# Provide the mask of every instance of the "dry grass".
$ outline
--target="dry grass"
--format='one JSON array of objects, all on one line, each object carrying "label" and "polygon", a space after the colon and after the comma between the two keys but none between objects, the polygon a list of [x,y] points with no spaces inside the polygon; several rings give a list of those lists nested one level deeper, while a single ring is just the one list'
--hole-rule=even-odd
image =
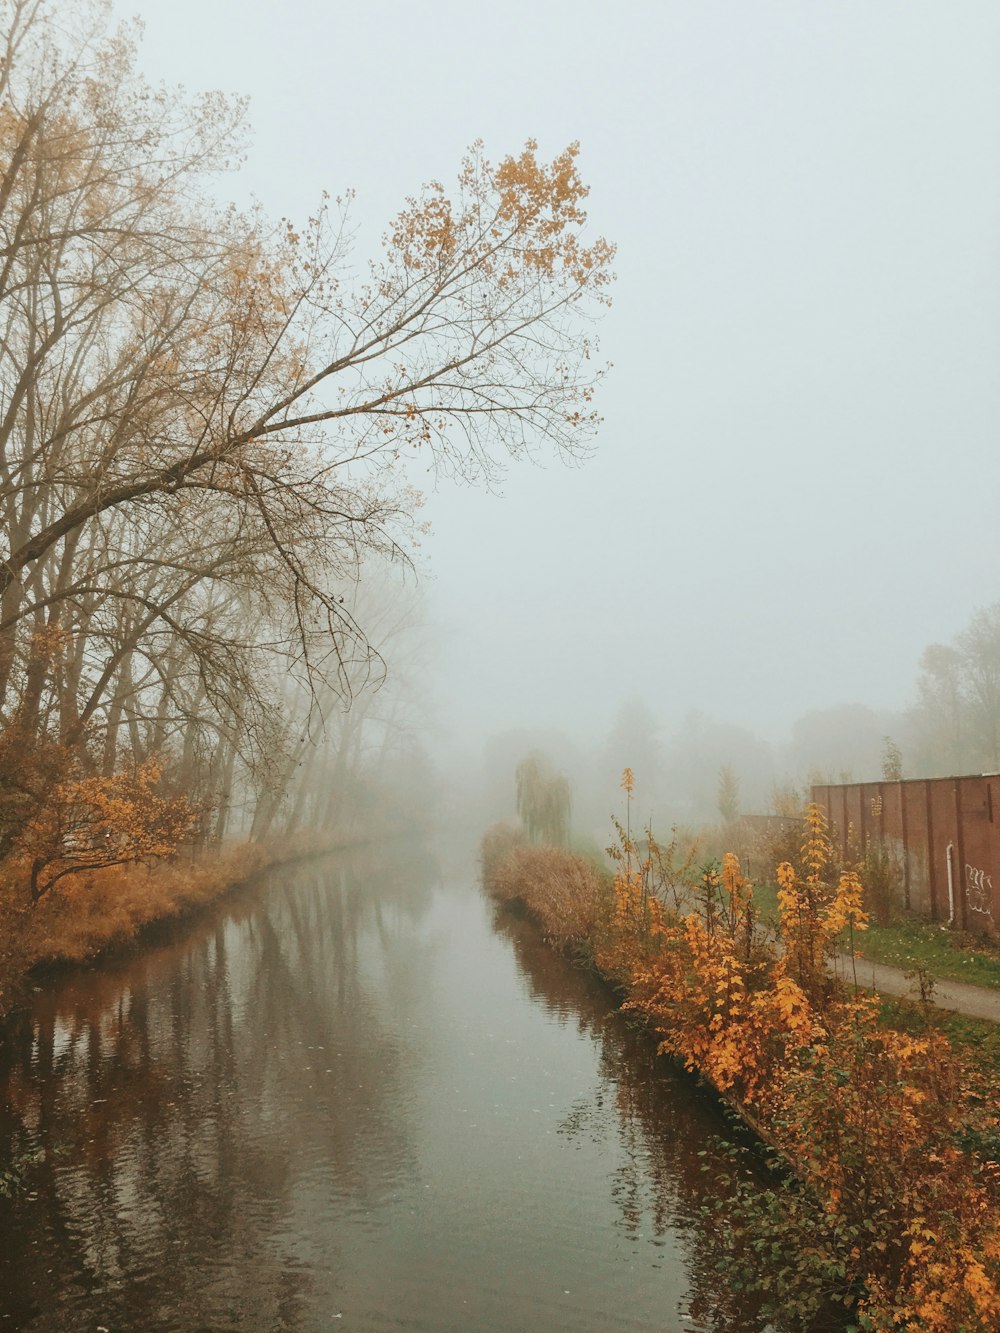
[{"label": "dry grass", "polygon": [[484,882],[493,896],[503,902],[520,901],[538,921],[545,937],[553,945],[562,949],[590,939],[596,927],[602,903],[607,897],[606,887],[598,871],[591,862],[562,849],[526,844],[511,826],[497,826],[489,831],[483,842]]},{"label": "dry grass", "polygon": [[521,827],[510,823],[499,823],[490,827],[483,836],[480,846],[484,882],[489,886],[493,873],[516,848],[526,845],[526,837]]},{"label": "dry grass", "polygon": [[34,907],[29,899],[27,867],[13,859],[0,867],[0,1014],[16,1000],[27,971],[43,963],[84,962],[109,949],[127,944],[151,924],[180,917],[205,906],[268,866],[331,848],[329,838],[297,836],[293,845],[279,842],[264,844],[233,843],[195,854],[185,852],[168,862],[113,867],[66,878]]},{"label": "dry grass", "polygon": [[41,902],[32,914],[31,932],[33,948],[32,963],[52,960],[83,961],[111,944],[125,943],[150,923],[181,915],[208,903],[265,866],[269,859],[262,848],[244,844],[191,860],[183,858],[174,862],[113,868],[72,878]]}]

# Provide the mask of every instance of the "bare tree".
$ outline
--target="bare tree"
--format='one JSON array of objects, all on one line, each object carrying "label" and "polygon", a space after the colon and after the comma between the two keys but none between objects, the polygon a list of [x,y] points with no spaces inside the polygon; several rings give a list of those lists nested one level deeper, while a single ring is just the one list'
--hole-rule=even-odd
[{"label": "bare tree", "polygon": [[1000,603],[981,609],[974,614],[967,628],[956,637],[956,645],[961,655],[965,702],[972,729],[978,741],[978,763],[993,771],[1000,769]]},{"label": "bare tree", "polygon": [[922,653],[917,688],[917,703],[910,716],[918,771],[928,774],[939,773],[954,774],[973,769],[1000,769],[1000,603],[979,610],[951,645],[932,644]]},{"label": "bare tree", "polygon": [[56,769],[90,744],[90,762],[111,771],[127,752],[133,764],[175,742],[187,764],[218,750],[209,785],[230,786],[235,755],[272,752],[276,678],[291,675],[314,701],[333,691],[346,699],[382,668],[348,595],[369,557],[407,561],[417,502],[406,480],[407,457],[417,450],[458,477],[491,480],[504,463],[546,445],[566,455],[585,449],[597,423],[591,397],[598,378],[587,322],[606,300],[614,249],[603,240],[583,241],[585,188],[577,175],[575,144],[546,165],[533,144],[494,165],[475,144],[450,195],[436,182],[406,203],[362,279],[349,275],[344,210],[325,198],[303,227],[209,204],[207,186],[240,158],[243,106],[214,95],[191,102],[146,84],[136,71],[135,30],[106,31],[106,7],[83,0],[69,10],[46,0],[0,0],[0,520],[0,724]]}]

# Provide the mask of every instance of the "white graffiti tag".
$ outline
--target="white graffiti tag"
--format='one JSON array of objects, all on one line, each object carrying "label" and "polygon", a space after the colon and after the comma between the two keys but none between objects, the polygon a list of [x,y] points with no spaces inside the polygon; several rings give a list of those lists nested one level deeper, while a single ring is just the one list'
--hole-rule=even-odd
[{"label": "white graffiti tag", "polygon": [[966,895],[970,910],[984,914],[992,917],[992,878],[982,870],[967,863],[965,867],[966,877]]}]

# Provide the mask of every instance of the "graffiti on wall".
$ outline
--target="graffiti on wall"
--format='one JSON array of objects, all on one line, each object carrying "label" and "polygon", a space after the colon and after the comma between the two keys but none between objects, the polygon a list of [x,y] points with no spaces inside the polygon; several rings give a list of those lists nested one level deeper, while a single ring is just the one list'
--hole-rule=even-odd
[{"label": "graffiti on wall", "polygon": [[991,876],[984,871],[967,863],[965,867],[966,885],[966,896],[970,910],[992,917],[992,883]]}]

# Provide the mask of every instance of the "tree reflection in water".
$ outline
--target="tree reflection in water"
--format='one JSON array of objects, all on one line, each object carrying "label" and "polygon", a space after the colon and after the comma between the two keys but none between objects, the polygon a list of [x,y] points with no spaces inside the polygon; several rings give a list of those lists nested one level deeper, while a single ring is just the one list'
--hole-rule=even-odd
[{"label": "tree reflection in water", "polygon": [[[175,940],[120,962],[72,972],[3,1031],[0,1139],[4,1161],[40,1149],[44,1158],[29,1170],[29,1192],[0,1203],[5,1242],[0,1251],[0,1309],[18,1329],[107,1326],[140,1329],[306,1328],[309,1323],[311,1262],[296,1215],[307,1216],[333,1194],[361,1214],[412,1167],[406,1116],[407,1050],[372,1000],[366,975],[428,904],[436,864],[408,847],[405,857],[348,857],[312,862],[272,875],[270,884],[231,900]],[[324,1240],[322,1264],[337,1266]]]}]

